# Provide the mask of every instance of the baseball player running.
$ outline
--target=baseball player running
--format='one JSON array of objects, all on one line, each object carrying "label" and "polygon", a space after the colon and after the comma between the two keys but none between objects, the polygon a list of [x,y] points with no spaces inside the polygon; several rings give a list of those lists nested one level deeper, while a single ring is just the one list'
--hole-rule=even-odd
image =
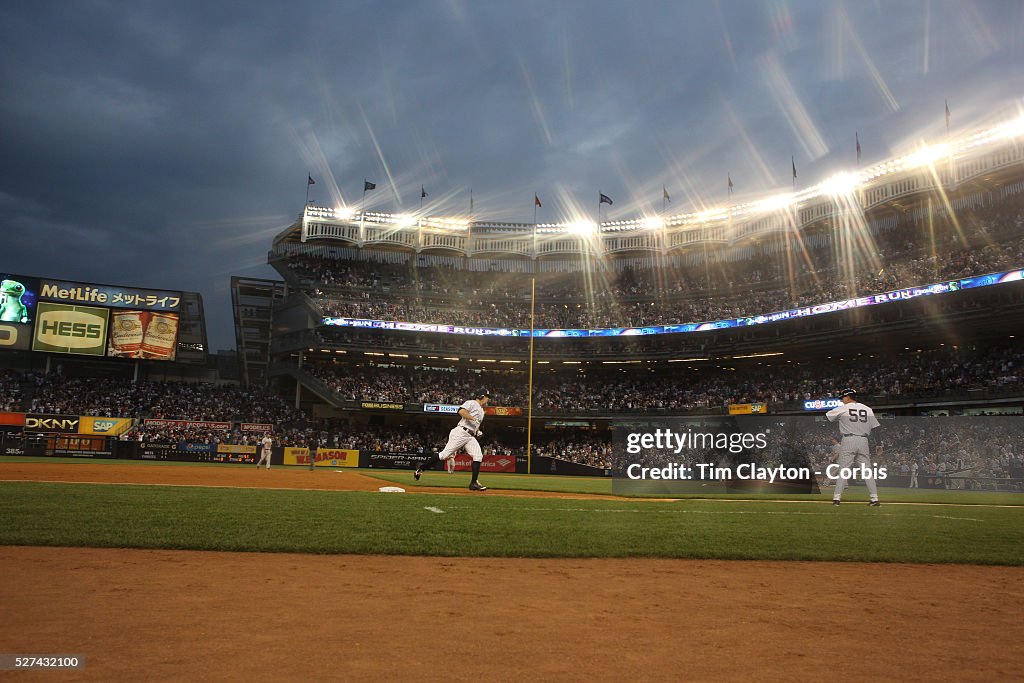
[{"label": "baseball player running", "polygon": [[[844,388],[840,393],[842,404],[826,413],[827,419],[831,422],[838,421],[841,437],[838,453],[837,463],[840,469],[837,477],[833,499],[833,505],[839,505],[842,494],[847,485],[848,479],[842,476],[843,470],[855,465],[864,467],[866,472],[870,472],[869,447],[868,437],[873,429],[880,426],[872,409],[856,400],[856,391],[851,388]],[[873,476],[864,476],[864,480],[869,492],[870,506],[879,506],[877,484]]]},{"label": "baseball player running", "polygon": [[484,418],[484,408],[488,403],[490,395],[488,389],[480,389],[474,399],[467,400],[459,409],[460,422],[450,431],[446,447],[439,453],[430,455],[425,462],[421,463],[414,473],[415,480],[419,480],[423,471],[433,469],[438,461],[447,461],[454,458],[459,451],[464,450],[472,459],[472,479],[468,489],[476,491],[484,491],[488,489],[477,481],[484,454],[476,438],[483,433],[479,426]]},{"label": "baseball player running", "polygon": [[269,470],[271,465],[271,457],[273,442],[273,440],[268,432],[267,432],[261,442],[262,446],[261,456],[256,465],[257,469],[266,461],[266,469]]}]

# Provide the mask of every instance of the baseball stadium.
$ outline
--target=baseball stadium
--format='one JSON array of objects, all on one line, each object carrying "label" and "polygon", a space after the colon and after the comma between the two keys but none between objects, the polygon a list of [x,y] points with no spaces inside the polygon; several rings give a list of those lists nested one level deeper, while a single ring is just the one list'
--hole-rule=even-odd
[{"label": "baseball stadium", "polygon": [[[360,679],[1020,680],[1024,557],[1024,381],[1024,269],[1024,117],[1009,117],[786,192],[742,197],[696,212],[523,224],[466,215],[393,214],[311,203],[268,244],[267,261],[280,278],[231,277],[237,355],[210,356],[201,294],[65,280],[61,273],[3,273],[0,415],[4,646],[9,652],[82,652],[91,680]],[[757,451],[641,445],[670,429],[759,435],[774,445]],[[851,434],[834,413],[850,403],[869,407],[879,427]],[[848,436],[870,443],[869,470],[839,474]]]}]

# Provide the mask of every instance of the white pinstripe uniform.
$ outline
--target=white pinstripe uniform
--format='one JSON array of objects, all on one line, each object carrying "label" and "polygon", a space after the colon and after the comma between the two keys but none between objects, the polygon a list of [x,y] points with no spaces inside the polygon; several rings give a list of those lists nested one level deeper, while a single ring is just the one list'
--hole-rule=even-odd
[{"label": "white pinstripe uniform", "polygon": [[459,451],[464,449],[469,456],[476,462],[483,462],[483,453],[476,437],[481,434],[480,425],[485,416],[484,409],[477,400],[471,399],[463,403],[460,407],[468,412],[473,419],[461,418],[457,426],[450,431],[447,443],[443,450],[439,453],[439,458],[444,461],[454,457]]},{"label": "white pinstripe uniform", "polygon": [[[872,430],[880,425],[871,408],[858,402],[843,403],[825,414],[830,423],[838,421],[841,435],[837,463],[840,468],[848,468],[854,465],[871,468],[868,438]],[[874,477],[865,477],[864,480],[869,492],[870,500],[878,501],[877,484]],[[848,482],[847,478],[837,477],[833,501],[839,501]]]},{"label": "white pinstripe uniform", "polygon": [[261,456],[256,465],[258,469],[262,463],[266,462],[266,469],[270,470],[271,462],[271,458],[273,442],[272,438],[268,434],[261,440],[262,448]]}]

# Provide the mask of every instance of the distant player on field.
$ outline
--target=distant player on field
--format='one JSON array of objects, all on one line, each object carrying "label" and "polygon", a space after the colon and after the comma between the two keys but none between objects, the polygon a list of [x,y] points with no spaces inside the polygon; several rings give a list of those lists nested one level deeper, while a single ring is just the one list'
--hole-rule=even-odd
[{"label": "distant player on field", "polygon": [[271,457],[273,442],[269,432],[267,432],[261,442],[262,446],[261,456],[256,465],[257,469],[266,461],[266,469],[269,470],[271,465]]},{"label": "distant player on field", "polygon": [[415,480],[419,480],[423,471],[433,469],[438,460],[443,461],[453,460],[459,451],[464,450],[472,459],[472,479],[468,489],[476,491],[484,491],[488,488],[479,483],[478,479],[483,453],[477,438],[482,432],[480,425],[485,416],[484,409],[488,403],[490,395],[488,389],[480,389],[474,399],[467,400],[458,410],[460,421],[450,432],[447,443],[443,450],[436,455],[430,454],[414,473]]},{"label": "distant player on field", "polygon": [[[856,401],[856,391],[851,388],[845,388],[840,393],[842,404],[826,413],[827,419],[831,422],[839,422],[841,437],[838,453],[837,463],[841,471],[838,474],[833,499],[833,505],[839,505],[848,480],[842,476],[842,470],[855,465],[870,468],[868,437],[873,429],[880,426],[871,408]],[[871,506],[879,506],[877,484],[873,476],[865,476],[864,480],[869,492]]]}]

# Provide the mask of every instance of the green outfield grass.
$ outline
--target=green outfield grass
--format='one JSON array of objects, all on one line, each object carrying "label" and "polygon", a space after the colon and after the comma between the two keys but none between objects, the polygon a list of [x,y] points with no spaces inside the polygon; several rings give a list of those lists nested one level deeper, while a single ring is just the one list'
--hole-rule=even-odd
[{"label": "green outfield grass", "polygon": [[[508,474],[487,474],[480,477],[481,481],[493,490],[527,490],[585,494],[620,495],[613,489],[611,478]],[[881,487],[878,492],[881,500],[891,502],[1009,505],[1024,506],[1024,494],[995,492],[949,491],[938,489],[917,489]],[[410,472],[401,470],[362,469],[361,473],[392,483],[433,487],[467,487],[469,480],[468,473],[449,474],[441,471],[425,472],[417,483]],[[696,492],[691,494],[666,494],[662,492],[651,492],[651,497],[718,499],[789,500],[796,501],[819,500],[831,500],[832,488],[825,488],[818,494],[793,495],[748,493],[736,494]],[[844,501],[867,501],[867,490],[862,486],[853,486],[844,493]]]},{"label": "green outfield grass", "polygon": [[640,557],[965,563],[1024,565],[1024,508],[893,505],[874,509],[862,504],[832,505],[778,502],[600,500],[447,495],[144,486],[0,482],[0,544],[288,552],[519,557]]},{"label": "green outfield grass", "polygon": [[[493,490],[526,490],[578,494],[621,495],[612,489],[612,479],[604,477],[584,477],[551,475],[487,474],[480,478]],[[1024,506],[1024,494],[880,487],[880,497],[887,502],[1008,505]],[[0,456],[0,465],[6,462],[25,462],[51,464],[111,464],[154,467],[217,467],[236,468],[245,466],[234,463],[204,463],[190,462],[16,456]],[[414,480],[410,470],[370,469],[349,469],[344,471],[357,472],[391,483],[432,487],[463,487],[468,485],[468,473],[461,472],[451,475],[441,471],[426,472],[418,483]],[[667,495],[662,492],[653,491],[650,497],[666,497],[716,499],[790,500],[795,501],[830,500],[832,493],[829,487],[816,495],[794,495],[746,493],[741,495],[706,492]],[[863,486],[854,486],[843,495],[846,501],[866,501],[868,496]],[[281,469],[309,470],[307,465],[287,466],[277,465]],[[328,472],[331,468],[321,468],[316,472]]]}]

